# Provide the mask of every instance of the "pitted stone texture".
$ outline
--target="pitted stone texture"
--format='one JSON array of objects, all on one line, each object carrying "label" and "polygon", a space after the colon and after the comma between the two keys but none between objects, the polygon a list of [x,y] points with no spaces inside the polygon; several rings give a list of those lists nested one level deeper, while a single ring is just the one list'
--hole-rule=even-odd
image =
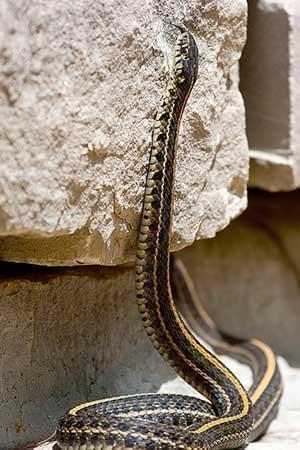
[{"label": "pitted stone texture", "polygon": [[1,406],[0,411],[0,450],[16,448],[35,440],[43,439],[54,431],[58,418],[73,405],[94,399],[130,393],[157,391],[163,381],[174,378],[174,374],[153,348],[143,328],[136,305],[134,293],[134,270],[130,268],[101,268],[47,269],[34,266],[7,269],[7,265],[1,264],[0,293],[1,305],[0,338],[1,342],[0,365]]},{"label": "pitted stone texture", "polygon": [[3,0],[1,8],[1,55],[0,136],[1,140],[0,213],[0,257],[7,260],[45,264],[118,264],[133,258],[140,212],[153,116],[167,80],[177,31],[169,23],[182,24],[193,30],[200,52],[199,80],[195,87],[184,118],[178,153],[174,229],[172,246],[175,250],[202,237],[212,237],[246,207],[246,186],[248,167],[247,145],[244,130],[244,108],[238,88],[238,72],[237,65],[246,35],[246,0],[205,0],[201,2],[194,0],[136,2],[130,1],[89,2],[64,0],[59,2],[17,1]]},{"label": "pitted stone texture", "polygon": [[289,193],[269,194],[260,192],[252,193],[249,197],[249,206],[246,212],[213,240],[200,241],[180,253],[196,285],[199,295],[211,315],[221,329],[240,337],[257,337],[269,343],[276,352],[284,356],[293,364],[300,365],[299,343],[300,339],[299,320],[300,316],[300,239],[299,235],[300,223],[300,211],[298,207],[300,200],[300,190]]},{"label": "pitted stone texture", "polygon": [[250,167],[250,185],[259,187],[270,191],[291,190],[300,186],[300,51],[300,4],[298,0],[250,0],[249,5],[248,38],[241,62],[241,89],[246,103],[246,118],[251,160]]}]

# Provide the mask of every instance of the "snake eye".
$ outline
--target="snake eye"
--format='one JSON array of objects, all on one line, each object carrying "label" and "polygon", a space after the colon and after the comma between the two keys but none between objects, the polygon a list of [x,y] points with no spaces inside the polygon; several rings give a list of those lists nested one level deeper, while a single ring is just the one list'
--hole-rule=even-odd
[{"label": "snake eye", "polygon": [[187,47],[186,47],[184,48],[183,48],[182,52],[182,56],[186,57],[185,58],[189,57],[189,51]]}]

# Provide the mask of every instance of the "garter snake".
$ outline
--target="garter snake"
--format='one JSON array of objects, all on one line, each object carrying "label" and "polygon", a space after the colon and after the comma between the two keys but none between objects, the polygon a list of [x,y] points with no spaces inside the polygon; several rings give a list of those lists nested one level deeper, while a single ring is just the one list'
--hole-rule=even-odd
[{"label": "garter snake", "polygon": [[193,282],[190,277],[182,261],[176,258],[172,260],[172,288],[176,295],[177,304],[186,322],[196,335],[202,338],[209,344],[219,353],[229,355],[238,360],[249,365],[252,370],[253,376],[253,382],[249,390],[249,394],[253,404],[253,424],[250,436],[250,442],[264,434],[271,422],[277,414],[282,391],[282,383],[281,376],[274,353],[265,343],[256,339],[244,340],[235,338],[220,331],[210,317],[205,309],[198,296]]},{"label": "garter snake", "polygon": [[[143,205],[141,224],[137,242],[136,263],[136,297],[143,324],[155,348],[177,373],[199,392],[205,395],[210,402],[187,396],[168,394],[141,394],[94,401],[77,406],[60,419],[56,433],[59,448],[72,450],[129,449],[161,450],[174,449],[199,449],[204,450],[234,448],[246,445],[251,437],[254,419],[252,401],[238,379],[210,352],[195,338],[183,321],[177,309],[171,292],[169,247],[174,184],[175,156],[179,128],[184,108],[198,74],[198,51],[194,38],[186,29],[179,27],[172,71],[155,118]],[[261,418],[265,411],[268,418],[271,414],[269,406],[274,400],[274,391],[270,392],[264,374],[269,378],[270,360],[263,359],[263,374],[258,371],[264,380],[263,384],[256,385],[257,403],[262,399]],[[185,282],[184,277],[175,289],[183,295]],[[261,357],[260,353],[257,357],[259,363]]]}]

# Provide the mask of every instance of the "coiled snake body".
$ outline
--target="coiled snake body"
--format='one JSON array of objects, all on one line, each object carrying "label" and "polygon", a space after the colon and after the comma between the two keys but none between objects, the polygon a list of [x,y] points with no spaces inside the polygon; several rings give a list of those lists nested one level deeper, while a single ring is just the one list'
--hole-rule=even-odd
[{"label": "coiled snake body", "polygon": [[[187,396],[167,394],[143,394],[100,400],[80,405],[70,410],[59,422],[56,433],[59,447],[63,449],[97,450],[104,449],[199,449],[204,450],[234,448],[240,447],[263,433],[276,412],[281,390],[281,383],[275,357],[268,347],[258,341],[234,342],[219,333],[209,321],[204,320],[202,311],[189,315],[195,317],[199,314],[199,332],[221,351],[247,360],[254,372],[254,382],[250,392],[251,399],[239,381],[219,360],[197,341],[184,323],[175,305],[171,290],[169,244],[172,210],[176,143],[181,117],[187,100],[197,77],[198,69],[198,51],[194,39],[187,30],[180,28],[176,45],[173,72],[168,83],[155,119],[143,206],[142,218],[138,237],[136,263],[136,294],[138,306],[146,331],[156,349],[178,374],[199,392],[206,396],[210,402]],[[172,288],[178,298],[184,302],[191,301],[190,281],[179,263],[174,265]]]}]

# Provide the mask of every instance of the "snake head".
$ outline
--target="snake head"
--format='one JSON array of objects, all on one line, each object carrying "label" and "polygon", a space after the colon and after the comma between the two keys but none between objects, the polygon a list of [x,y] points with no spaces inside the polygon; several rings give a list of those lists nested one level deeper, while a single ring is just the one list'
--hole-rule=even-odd
[{"label": "snake head", "polygon": [[185,84],[188,86],[192,86],[195,82],[197,78],[198,72],[198,49],[195,41],[192,35],[185,29],[181,27],[177,26],[180,30],[180,33],[177,39],[175,54],[174,67],[174,74],[176,82],[181,85]]}]

